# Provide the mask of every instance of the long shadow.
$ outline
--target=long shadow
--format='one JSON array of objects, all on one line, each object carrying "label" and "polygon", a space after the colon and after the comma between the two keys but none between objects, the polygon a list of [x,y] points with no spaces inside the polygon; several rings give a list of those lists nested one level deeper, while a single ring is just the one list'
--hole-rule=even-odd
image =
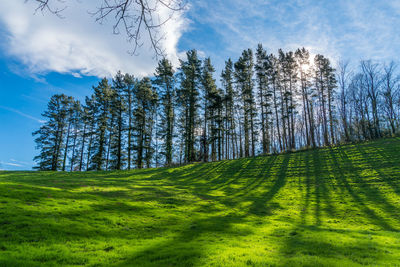
[{"label": "long shadow", "polygon": [[[320,238],[328,235],[332,236],[332,232],[340,240],[347,240],[350,238],[360,239],[359,235],[371,236],[376,235],[372,232],[364,231],[324,228],[317,226],[310,226],[297,225],[293,229],[289,229],[286,234],[280,238],[285,239],[280,251],[282,259],[280,266],[303,266],[304,262],[308,262],[312,266],[329,266],[338,264],[338,260],[342,260],[346,259],[346,264],[357,265],[368,265],[372,263],[379,265],[379,260],[387,258],[387,248],[392,246],[383,247],[375,241],[370,239],[362,240],[358,240],[358,242],[334,242],[329,238]],[[307,257],[307,261],[304,261],[304,257]]]},{"label": "long shadow", "polygon": [[[263,168],[261,168],[259,172],[255,176],[252,181],[245,186],[241,188],[235,189],[229,189],[225,190],[227,196],[216,198],[218,202],[223,204],[231,208],[233,208],[238,204],[245,201],[254,201],[254,199],[258,199],[264,196],[259,196],[254,192],[257,192],[257,189],[262,188],[267,184],[267,179],[273,177],[273,174],[271,173],[272,169],[275,165],[276,161],[277,157],[272,155],[268,160],[262,164]],[[268,181],[268,183],[271,182],[273,181]]]},{"label": "long shadow", "polygon": [[277,156],[269,156],[267,162],[263,163],[262,164],[263,168],[260,171],[255,179],[243,187],[235,193],[232,195],[235,197],[242,197],[247,195],[252,191],[261,186],[262,183],[266,182],[267,179],[271,177],[271,170],[275,163],[277,159]]},{"label": "long shadow", "polygon": [[[392,231],[396,230],[388,223],[387,223],[385,219],[378,215],[364,203],[364,201],[353,189],[354,185],[350,185],[348,179],[346,178],[348,174],[344,172],[342,165],[338,160],[335,154],[331,148],[329,152],[335,167],[333,173],[338,182],[345,187],[347,191],[353,199],[357,205],[369,218],[372,223],[379,226],[384,229]],[[345,162],[346,167],[351,171],[355,170],[351,162],[342,150],[336,149],[340,154],[342,158]],[[354,177],[354,174],[349,175]]]},{"label": "long shadow", "polygon": [[212,216],[196,220],[195,218],[175,237],[166,241],[157,243],[134,254],[129,259],[125,259],[122,263],[119,263],[113,266],[193,266],[197,264],[202,254],[203,248],[200,243],[194,242],[203,235],[207,235],[211,240],[213,235],[218,236],[214,241],[217,242],[223,242],[223,238],[229,239],[233,236],[245,236],[253,233],[248,229],[236,229],[232,227],[233,224],[243,222],[244,217],[230,214],[223,216]]},{"label": "long shadow", "polygon": [[163,179],[161,180],[167,179],[172,181],[175,183],[189,184],[198,182],[199,180],[203,180],[205,179],[210,180],[218,174],[218,170],[228,164],[229,164],[229,161],[225,161],[205,163],[197,163],[175,168],[162,173],[157,173],[151,176],[151,180]]},{"label": "long shadow", "polygon": [[[30,208],[28,205],[21,206],[17,206],[12,209],[6,209],[0,213],[5,216],[0,219],[1,232],[10,234],[9,238],[2,237],[2,241],[15,242],[15,243],[28,242],[32,236],[39,240],[58,238],[61,237],[70,239],[77,238],[82,238],[95,239],[98,237],[106,237],[125,238],[127,234],[127,230],[123,228],[123,225],[117,224],[108,219],[110,212],[114,214],[135,215],[139,214],[142,216],[152,216],[151,208],[147,208],[142,205],[138,205],[119,202],[105,202],[103,203],[94,203],[84,209],[77,208],[66,210],[55,210],[50,207],[46,210]],[[103,221],[102,228],[97,227],[95,221]],[[160,231],[165,222],[159,222]],[[8,225],[11,230],[6,230]],[[13,231],[16,229],[20,230],[17,232]],[[42,233],[46,234],[44,237]]]},{"label": "long shadow", "polygon": [[316,225],[321,225],[321,194],[322,196],[322,200],[325,205],[325,210],[330,216],[334,216],[335,210],[330,197],[330,193],[326,185],[326,177],[329,172],[327,168],[326,160],[320,160],[324,156],[317,150],[312,151],[313,157],[314,172],[315,186],[315,196],[316,196],[315,215]]},{"label": "long shadow", "polygon": [[320,212],[321,201],[320,196],[321,192],[320,186],[322,186],[324,182],[324,178],[321,178],[320,175],[322,175],[321,168],[321,162],[318,154],[317,150],[313,152],[313,156],[314,176],[314,181],[315,193],[314,193],[316,198],[315,203],[315,210],[314,210],[316,225],[320,225],[321,223],[321,210]]},{"label": "long shadow", "polygon": [[[382,208],[386,213],[388,215],[393,218],[394,214],[398,223],[400,220],[400,214],[394,213],[393,211],[399,208],[389,202],[386,197],[385,198],[381,192],[381,189],[374,186],[368,180],[362,179],[362,175],[360,171],[356,169],[356,175],[350,175],[351,179],[362,189],[362,192],[369,202],[374,203],[378,206]],[[355,170],[354,166],[351,159],[349,159],[347,155],[343,150],[339,148],[342,153],[342,156],[346,163],[349,167]],[[360,161],[364,163],[366,162]]]},{"label": "long shadow", "polygon": [[[228,166],[225,170],[221,172],[221,176],[225,179],[221,179],[216,186],[212,186],[211,189],[214,190],[219,190],[227,187],[243,179],[254,176],[256,175],[252,175],[248,173],[257,167],[259,159],[255,158],[244,158],[230,164]],[[230,177],[227,180],[226,177]]]},{"label": "long shadow", "polygon": [[132,179],[137,179],[137,177],[143,177],[144,174],[149,175],[160,171],[152,170],[143,171],[139,170],[129,172],[125,171],[117,172],[101,172],[94,174],[91,172],[77,172],[73,173],[61,172],[11,172],[10,174],[0,177],[0,182],[7,182],[20,183],[38,186],[43,186],[64,189],[72,189],[81,187],[83,184],[90,185],[95,185],[98,187],[107,187],[117,185],[121,186],[132,181]]},{"label": "long shadow", "polygon": [[291,154],[285,154],[279,170],[276,175],[276,179],[274,183],[270,189],[266,193],[256,197],[251,205],[250,204],[249,213],[251,214],[264,216],[270,214],[272,211],[272,206],[268,202],[273,199],[273,198],[278,192],[286,183],[286,175],[291,157]]},{"label": "long shadow", "polygon": [[304,206],[301,210],[300,216],[302,224],[306,224],[306,219],[310,202],[311,192],[311,180],[310,153],[305,153],[305,160],[304,158],[305,164],[305,168],[306,190],[304,202]]},{"label": "long shadow", "polygon": [[[290,154],[286,154],[283,159],[280,165],[275,164],[273,159],[268,159],[269,164],[262,169],[266,169],[264,177],[269,177],[269,174],[274,167],[279,168],[276,174],[276,178],[270,188],[265,194],[245,197],[246,200],[253,200],[248,212],[237,214],[234,209],[230,214],[221,216],[219,215],[211,215],[206,218],[193,219],[190,224],[186,225],[185,229],[173,238],[163,242],[158,243],[137,253],[117,266],[141,264],[145,262],[150,266],[158,266],[162,265],[167,266],[172,265],[193,266],[198,262],[202,254],[202,247],[197,243],[192,242],[203,235],[212,236],[214,232],[218,238],[217,242],[223,242],[223,237],[230,238],[233,236],[244,236],[253,233],[248,229],[239,229],[231,227],[235,224],[244,222],[249,215],[266,216],[271,213],[271,205],[268,204],[286,183],[286,175],[290,159]],[[222,201],[217,198],[212,198],[213,201]],[[257,182],[261,184],[263,180]],[[196,185],[193,190],[197,190]]]},{"label": "long shadow", "polygon": [[[389,185],[393,190],[396,194],[400,196],[400,185],[395,182],[400,182],[400,169],[397,168],[400,164],[400,161],[398,157],[399,152],[397,151],[388,155],[384,152],[381,151],[373,153],[376,157],[376,154],[383,156],[384,160],[379,162],[376,158],[371,158],[365,148],[361,146],[357,147],[360,154],[363,158],[366,163],[377,173],[381,181]],[[388,175],[381,170],[386,167],[395,169]],[[398,173],[396,173],[396,168],[397,170]]]}]

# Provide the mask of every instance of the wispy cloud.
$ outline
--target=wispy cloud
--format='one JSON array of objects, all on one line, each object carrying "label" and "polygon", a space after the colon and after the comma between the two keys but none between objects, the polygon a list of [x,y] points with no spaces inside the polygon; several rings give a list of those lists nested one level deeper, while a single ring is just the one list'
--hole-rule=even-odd
[{"label": "wispy cloud", "polygon": [[220,0],[210,1],[196,0],[190,14],[192,20],[211,27],[221,38],[222,47],[217,51],[208,51],[209,41],[205,40],[200,46],[207,54],[211,53],[222,62],[229,56],[238,56],[241,50],[249,47],[254,48],[260,41],[271,52],[275,52],[279,48],[290,50],[303,46],[311,50],[312,54],[321,53],[335,60],[344,58],[356,61],[369,58],[384,60],[397,59],[400,45],[400,36],[396,25],[400,25],[400,5],[398,0],[379,1],[369,0],[357,0],[353,1],[341,0],[336,1],[294,0],[283,1],[277,0],[254,0],[250,1],[236,0]]},{"label": "wispy cloud", "polygon": [[0,161],[0,165],[5,165],[13,167],[24,167],[23,165],[15,163],[9,162]]},{"label": "wispy cloud", "polygon": [[46,121],[35,117],[28,114],[22,112],[16,109],[0,105],[0,107],[1,109],[9,111],[17,114],[24,117],[35,121],[39,123],[45,123]]},{"label": "wispy cloud", "polygon": [[31,169],[31,165],[32,167],[33,163],[26,162],[13,159],[8,159],[10,160],[0,160],[0,170],[16,170],[27,169]]},{"label": "wispy cloud", "polygon": [[15,164],[18,164],[27,166],[31,166],[29,165],[33,164],[28,162],[16,160],[12,158],[9,160]]},{"label": "wispy cloud", "polygon": [[[126,52],[132,49],[132,44],[128,43],[124,34],[116,35],[112,34],[112,18],[100,25],[87,12],[96,10],[98,1],[68,1],[68,8],[63,12],[64,20],[50,13],[41,14],[41,12],[33,13],[37,6],[36,1],[19,1],[0,0],[0,25],[3,25],[6,35],[2,42],[2,49],[10,55],[18,59],[25,68],[21,73],[31,73],[35,78],[39,74],[45,74],[51,71],[70,74],[78,77],[82,75],[91,75],[101,77],[114,75],[119,70],[140,76],[152,74],[157,63],[154,57],[154,53],[148,46],[144,45],[140,49],[138,56],[131,56]],[[186,22],[182,14],[176,14],[174,18],[162,26],[160,34],[165,37],[160,45],[173,62],[178,62],[177,44],[186,26]],[[169,15],[167,10],[162,7],[157,15],[162,18]],[[143,42],[148,44],[147,35],[142,33]]]}]

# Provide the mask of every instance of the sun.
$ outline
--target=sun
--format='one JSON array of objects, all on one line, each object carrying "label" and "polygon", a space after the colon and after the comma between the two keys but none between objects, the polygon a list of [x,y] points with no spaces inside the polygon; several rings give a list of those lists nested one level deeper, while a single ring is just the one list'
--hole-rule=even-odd
[{"label": "sun", "polygon": [[313,62],[309,61],[311,62],[300,64],[299,68],[300,66],[300,71],[303,73],[308,73],[312,72],[313,68],[314,70],[314,66]]},{"label": "sun", "polygon": [[301,65],[300,67],[302,72],[305,73],[309,72],[311,68],[311,64],[301,64]]}]

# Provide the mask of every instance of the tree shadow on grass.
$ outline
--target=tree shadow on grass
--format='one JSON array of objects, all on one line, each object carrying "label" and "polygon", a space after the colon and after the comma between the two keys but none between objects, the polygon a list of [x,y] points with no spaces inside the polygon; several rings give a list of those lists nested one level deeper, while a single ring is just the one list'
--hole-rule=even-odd
[{"label": "tree shadow on grass", "polygon": [[[360,192],[365,196],[368,201],[378,207],[385,212],[388,217],[392,217],[398,222],[400,222],[400,214],[392,212],[400,207],[398,207],[389,202],[388,198],[384,194],[383,187],[378,187],[372,182],[363,178],[362,171],[354,168],[353,162],[341,148],[338,149],[342,152],[342,156],[350,168],[353,168],[355,175],[351,175],[349,176],[355,184],[357,184],[360,189]],[[366,165],[366,162],[363,157],[359,153],[359,161]],[[363,169],[366,170],[365,166]]]},{"label": "tree shadow on grass", "polygon": [[325,206],[325,212],[332,217],[333,217],[335,213],[335,209],[333,205],[332,206],[332,201],[330,196],[330,192],[326,184],[330,179],[329,175],[329,171],[327,167],[326,161],[324,157],[325,155],[319,152],[319,150],[312,150],[312,157],[314,169],[313,173],[314,179],[315,192],[314,193],[316,198],[315,203],[315,215],[316,225],[321,225],[321,207],[323,202]]},{"label": "tree shadow on grass", "polygon": [[201,185],[200,181],[209,181],[213,179],[218,176],[218,170],[225,167],[227,165],[232,165],[232,163],[226,160],[226,161],[215,162],[205,163],[196,163],[170,169],[163,172],[156,173],[149,178],[151,180],[168,180],[176,184],[197,184]]},{"label": "tree shadow on grass", "polygon": [[[270,202],[283,186],[285,185],[287,178],[286,176],[291,157],[291,154],[284,154],[282,162],[279,166],[280,166],[279,170],[276,173],[276,178],[273,182],[273,184],[266,193],[259,195],[261,196],[256,196],[249,208],[249,214],[252,214],[260,216],[265,216],[271,214],[273,209],[277,207],[276,205],[271,205]],[[270,172],[273,168],[271,165]],[[279,164],[274,164],[275,167]]]},{"label": "tree shadow on grass", "polygon": [[[375,149],[372,158],[364,146],[358,146],[357,149],[360,154],[363,158],[366,163],[378,174],[379,180],[389,185],[396,194],[400,196],[400,170],[398,167],[400,164],[399,150],[396,150],[389,154],[380,150]],[[384,160],[380,160],[375,157],[379,154]],[[384,169],[388,170],[388,173],[385,173]]]},{"label": "tree shadow on grass", "polygon": [[[373,224],[377,225],[386,230],[395,231],[395,230],[384,218],[380,216],[373,210],[368,207],[364,200],[360,195],[360,193],[367,196],[371,201],[375,201],[374,196],[383,199],[375,190],[371,191],[372,190],[369,185],[365,184],[361,185],[363,190],[357,190],[357,186],[362,182],[351,161],[346,154],[340,147],[334,151],[331,148],[329,151],[334,166],[333,173],[334,177],[340,184],[344,186],[354,201],[355,205],[357,205],[370,220]],[[350,180],[346,177],[351,177],[351,180]],[[334,152],[337,151],[338,155]]]},{"label": "tree shadow on grass", "polygon": [[318,226],[310,226],[298,225],[291,229],[287,229],[283,235],[280,230],[281,239],[284,239],[284,244],[280,250],[281,256],[283,260],[281,266],[295,266],[302,265],[306,262],[311,265],[326,266],[336,265],[340,262],[347,264],[373,265],[378,264],[380,259],[387,259],[387,248],[394,249],[395,247],[389,244],[384,247],[372,239],[375,233],[367,231],[361,231],[345,229],[339,229],[325,228]]},{"label": "tree shadow on grass", "polygon": [[29,172],[19,171],[4,172],[0,174],[0,182],[22,183],[37,186],[41,186],[62,189],[73,189],[85,186],[108,187],[115,186],[125,186],[133,182],[147,179],[153,175],[167,172],[166,168],[161,168],[157,169],[146,169],[127,171],[122,171],[76,172],[72,172],[33,171]]},{"label": "tree shadow on grass", "polygon": [[224,161],[218,164],[217,163],[197,164],[204,167],[200,169],[186,168],[182,170],[178,169],[172,173],[173,175],[168,179],[173,180],[178,184],[183,186],[187,186],[196,187],[196,191],[207,192],[205,191],[217,190],[225,187],[237,181],[241,178],[241,174],[245,173],[248,167],[254,166],[254,164],[258,161],[254,158],[247,158],[243,159],[239,159],[234,161]]},{"label": "tree shadow on grass", "polygon": [[127,258],[114,266],[194,266],[198,264],[200,258],[204,256],[203,251],[206,245],[202,242],[198,242],[203,238],[207,238],[208,242],[223,243],[224,239],[228,240],[234,236],[245,236],[252,233],[251,229],[233,227],[234,224],[243,222],[244,217],[231,214],[221,216],[209,216],[206,218],[194,219],[188,224],[184,226],[185,228],[174,237],[166,241],[162,241],[144,249]]},{"label": "tree shadow on grass", "polygon": [[[273,209],[276,208],[271,201],[285,184],[287,171],[291,156],[290,154],[284,154],[282,162],[277,163],[272,159],[268,160],[269,164],[261,169],[267,171],[263,174],[265,178],[270,177],[268,173],[272,172],[276,179],[271,181],[272,185],[267,189],[265,193],[254,195],[246,195],[238,196],[240,201],[252,201],[248,210],[242,210],[238,212],[233,208],[240,202],[231,203],[230,213],[221,215],[210,213],[200,207],[202,214],[207,218],[195,218],[190,221],[178,235],[168,240],[157,243],[133,255],[128,259],[116,266],[136,265],[147,266],[193,266],[199,263],[200,258],[204,256],[203,251],[210,242],[224,242],[224,238],[228,240],[236,236],[246,236],[253,233],[248,226],[237,227],[238,224],[248,223],[249,216],[255,215],[263,217],[271,214]],[[226,205],[226,201],[216,197],[208,196],[212,202]],[[264,186],[261,180],[252,185],[253,190],[258,186]],[[197,241],[203,238],[207,238],[207,244]],[[198,190],[194,184],[193,191]],[[211,202],[209,208],[213,208]],[[272,171],[276,168],[276,172]]]},{"label": "tree shadow on grass", "polygon": [[229,197],[230,196],[237,197],[242,197],[247,195],[254,190],[258,188],[263,185],[263,183],[269,182],[273,182],[271,180],[267,180],[269,179],[273,176],[272,169],[276,162],[277,158],[277,156],[271,156],[269,157],[265,157],[260,165],[263,166],[260,170],[248,183],[238,190],[234,190],[234,192],[228,192]]},{"label": "tree shadow on grass", "polygon": [[[42,177],[33,172],[26,175],[12,173],[7,175],[0,174],[0,182],[6,181],[0,188],[3,192],[7,192],[7,183],[15,183],[10,198],[18,199],[22,193],[31,198],[31,202],[37,202],[51,194],[54,198],[92,201],[88,210],[66,210],[55,216],[68,221],[78,219],[80,214],[84,213],[82,224],[94,225],[98,224],[105,229],[90,228],[88,232],[91,236],[79,235],[78,229],[69,227],[76,227],[76,223],[67,223],[62,230],[62,236],[71,235],[76,238],[99,239],[115,237],[127,242],[134,238],[151,238],[157,233],[157,237],[145,247],[126,258],[120,258],[121,265],[160,266],[180,265],[184,266],[199,265],[201,261],[218,253],[210,250],[210,245],[228,242],[231,237],[244,237],[252,234],[249,222],[255,218],[266,218],[280,207],[278,202],[273,202],[288,182],[293,182],[297,175],[305,178],[304,207],[300,214],[301,223],[282,237],[285,244],[281,252],[283,256],[288,256],[287,264],[295,263],[296,248],[301,247],[301,254],[333,260],[347,254],[341,250],[355,251],[355,260],[371,252],[370,260],[379,260],[382,250],[369,252],[367,245],[377,245],[372,242],[357,245],[335,244],[318,238],[319,232],[322,236],[329,231],[340,231],[333,229],[322,229],[322,215],[327,214],[333,217],[336,213],[331,197],[330,183],[336,182],[350,197],[358,208],[373,224],[390,231],[397,230],[375,210],[380,207],[389,215],[397,207],[389,203],[381,192],[362,178],[361,173],[362,169],[357,162],[345,155],[347,150],[338,149],[316,150],[299,153],[237,160],[206,164],[196,164],[170,169],[146,170],[94,174],[59,174],[65,182],[53,185],[53,178],[51,173]],[[39,227],[50,229],[50,236],[56,236],[61,224],[56,222],[42,221],[36,215],[52,216],[53,211],[35,215],[31,209],[27,208],[22,213],[23,218],[31,216]],[[315,204],[314,215],[316,227],[305,226],[308,209],[311,204]],[[134,220],[138,220],[133,229],[123,229],[124,225],[118,225],[120,216]],[[175,205],[190,209],[182,218],[179,210],[168,218]],[[96,191],[96,187],[107,187],[116,186],[114,191]],[[86,191],[74,190],[85,185],[94,186]],[[193,196],[190,200],[179,197],[181,192]],[[142,205],[143,202],[155,203],[155,209]],[[163,214],[156,214],[156,208],[163,208]],[[130,201],[128,203],[118,203],[117,199]],[[203,200],[195,204],[196,196]],[[142,222],[137,218],[141,216],[147,218]],[[148,221],[154,216],[158,217],[154,222]],[[130,190],[119,190],[121,186]],[[136,235],[130,235],[128,231],[133,231]],[[242,203],[249,203],[243,209]],[[343,235],[353,235],[351,231]],[[54,191],[51,187],[63,190]],[[115,215],[116,220],[108,219]],[[398,218],[392,214],[391,218]]]}]

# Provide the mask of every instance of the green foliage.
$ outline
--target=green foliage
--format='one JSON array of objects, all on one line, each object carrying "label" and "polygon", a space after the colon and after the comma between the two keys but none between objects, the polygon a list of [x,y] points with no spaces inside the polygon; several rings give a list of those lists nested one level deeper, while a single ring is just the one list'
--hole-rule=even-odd
[{"label": "green foliage", "polygon": [[177,92],[178,100],[181,110],[181,123],[180,127],[183,131],[184,147],[185,162],[194,162],[196,159],[197,150],[196,149],[197,138],[196,130],[199,125],[199,116],[198,112],[199,106],[199,89],[201,82],[201,61],[198,57],[196,50],[191,50],[186,53],[187,57],[187,61],[180,61],[180,80],[181,86]]},{"label": "green foliage", "polygon": [[153,152],[153,148],[151,144],[152,132],[154,122],[153,120],[155,113],[156,105],[158,97],[153,87],[149,78],[145,77],[139,83],[135,91],[136,101],[135,109],[133,110],[134,124],[134,135],[136,139],[135,147],[136,161],[136,168],[143,168],[145,162],[147,168],[149,168]]},{"label": "green foliage", "polygon": [[[235,64],[234,63],[235,72],[234,74],[239,93],[241,97],[241,105],[243,116],[244,145],[244,157],[252,156],[256,155],[255,149],[256,137],[255,123],[254,123],[257,112],[254,97],[254,85],[253,78],[254,70],[253,53],[251,49],[248,49],[243,51],[241,56]],[[250,151],[250,143],[251,145],[251,154]]]},{"label": "green foliage", "polygon": [[73,173],[59,172],[0,172],[0,266],[72,266],[77,265],[100,266],[345,266],[371,265],[378,266],[400,266],[400,165],[400,138],[393,138],[367,143],[277,155],[201,164],[193,164],[180,167],[126,171]]},{"label": "green foliage", "polygon": [[36,144],[36,148],[41,150],[40,154],[33,159],[40,164],[35,168],[42,170],[57,170],[62,164],[65,171],[65,166],[66,156],[63,161],[61,156],[63,148],[68,149],[68,137],[65,145],[64,143],[64,135],[68,135],[69,137],[72,120],[72,116],[68,116],[74,113],[73,105],[74,99],[63,94],[52,96],[48,104],[47,109],[42,115],[48,120],[38,130],[33,133],[33,136],[37,136],[35,140]]},{"label": "green foliage", "polygon": [[175,101],[176,95],[175,86],[174,71],[171,63],[168,59],[164,59],[160,61],[156,70],[154,83],[158,89],[158,93],[160,97],[162,109],[161,116],[162,122],[156,127],[160,127],[160,136],[164,143],[162,152],[165,156],[165,162],[166,166],[170,166],[172,164],[173,156],[173,140],[174,134],[175,112]]}]

